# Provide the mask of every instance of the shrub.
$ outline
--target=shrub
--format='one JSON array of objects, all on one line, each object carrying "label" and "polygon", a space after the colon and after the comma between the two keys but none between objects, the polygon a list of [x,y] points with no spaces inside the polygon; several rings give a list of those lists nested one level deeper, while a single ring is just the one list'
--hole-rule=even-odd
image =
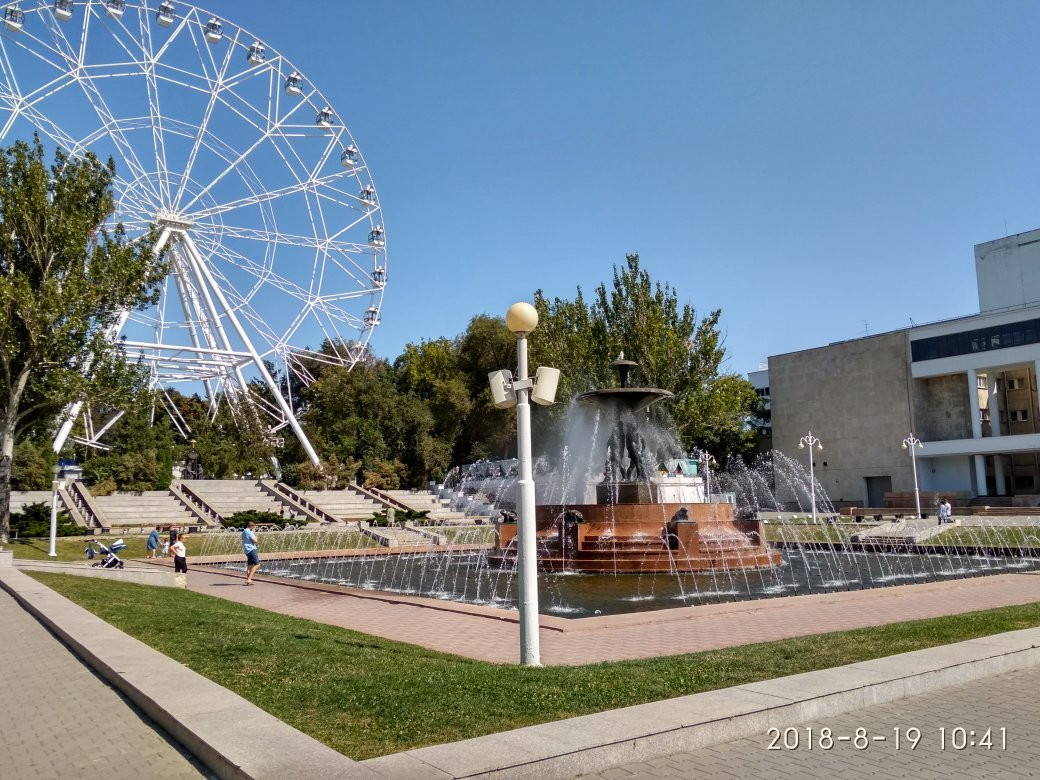
[{"label": "shrub", "polygon": [[[20,538],[39,537],[50,537],[50,506],[43,502],[25,505],[20,513],[11,514],[10,525],[12,535]],[[58,513],[57,536],[72,536],[85,535],[85,529],[80,528],[69,521],[68,513],[63,510]]]},{"label": "shrub", "polygon": [[244,528],[249,521],[252,521],[258,525],[281,525],[286,521],[278,514],[270,511],[258,510],[246,510],[237,512],[224,519],[224,527]]}]

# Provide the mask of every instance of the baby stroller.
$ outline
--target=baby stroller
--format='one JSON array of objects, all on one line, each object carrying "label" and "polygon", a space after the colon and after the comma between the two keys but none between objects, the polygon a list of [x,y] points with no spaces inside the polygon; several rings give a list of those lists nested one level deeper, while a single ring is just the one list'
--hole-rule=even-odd
[{"label": "baby stroller", "polygon": [[[93,567],[108,568],[116,568],[120,569],[124,568],[124,562],[120,559],[116,553],[128,547],[120,537],[108,547],[98,541],[97,544],[100,552],[105,557],[100,561],[92,564]],[[93,549],[94,541],[88,541],[88,545],[85,552],[89,560],[93,560],[99,553]]]}]

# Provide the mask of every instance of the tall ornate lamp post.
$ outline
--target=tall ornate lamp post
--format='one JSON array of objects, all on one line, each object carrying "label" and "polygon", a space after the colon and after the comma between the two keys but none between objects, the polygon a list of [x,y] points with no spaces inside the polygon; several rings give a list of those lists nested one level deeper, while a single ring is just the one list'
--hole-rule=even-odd
[{"label": "tall ornate lamp post", "polygon": [[506,369],[488,374],[496,408],[517,407],[517,447],[518,451],[517,514],[519,599],[521,664],[525,666],[540,666],[535,500],[531,447],[530,400],[545,406],[553,402],[559,377],[559,370],[540,366],[533,381],[528,375],[527,337],[538,325],[538,314],[534,307],[527,302],[516,302],[507,310],[506,325],[517,337],[517,375],[514,379]]},{"label": "tall ornate lamp post", "polygon": [[918,477],[916,461],[916,449],[923,449],[923,443],[911,432],[910,436],[903,440],[902,444],[902,448],[909,451],[912,461],[914,484],[914,488],[917,518],[921,518],[920,491],[919,493]]},{"label": "tall ornate lamp post", "polygon": [[814,437],[810,430],[807,436],[802,437],[799,441],[799,448],[804,449],[807,445],[809,449],[810,481],[810,487],[813,523],[817,523],[817,514],[815,490],[814,465],[812,448],[815,446],[817,450],[822,450],[822,443],[818,438]]}]

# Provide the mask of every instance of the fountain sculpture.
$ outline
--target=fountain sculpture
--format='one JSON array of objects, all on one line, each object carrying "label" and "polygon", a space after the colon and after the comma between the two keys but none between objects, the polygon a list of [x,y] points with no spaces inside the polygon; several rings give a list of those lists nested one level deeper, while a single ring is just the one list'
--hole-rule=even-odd
[{"label": "fountain sculpture", "polygon": [[[769,568],[782,562],[780,552],[766,547],[760,521],[734,518],[733,503],[707,500],[703,478],[696,474],[694,463],[674,459],[658,464],[643,435],[647,408],[673,395],[659,388],[628,387],[628,374],[638,366],[621,355],[612,365],[619,373],[619,387],[595,390],[579,395],[578,400],[609,425],[602,478],[586,486],[585,503],[547,503],[536,507],[538,565],[542,571],[570,571],[592,573],[668,573]],[[503,520],[498,525],[495,549],[488,557],[490,564],[513,567],[516,557],[516,522],[510,513],[503,513]]]}]

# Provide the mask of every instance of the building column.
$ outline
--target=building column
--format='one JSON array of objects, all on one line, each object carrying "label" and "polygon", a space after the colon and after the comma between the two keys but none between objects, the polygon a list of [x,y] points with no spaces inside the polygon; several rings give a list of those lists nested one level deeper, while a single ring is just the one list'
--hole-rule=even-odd
[{"label": "building column", "polygon": [[972,433],[973,438],[982,438],[981,418],[978,394],[978,378],[975,369],[968,369],[967,372],[969,407],[971,419]]},{"label": "building column", "polygon": [[977,489],[978,496],[988,496],[988,491],[986,481],[985,455],[974,455]]},{"label": "building column", "polygon": [[[997,371],[989,371],[988,376],[988,406],[990,414],[990,437],[1001,437],[1000,414],[1000,400],[997,388]],[[994,456],[994,466],[996,494],[1001,496],[1006,495],[1004,464],[1002,457],[998,454]]]},{"label": "building column", "polygon": [[990,414],[990,436],[996,437],[1001,435],[1000,418],[999,420],[1000,407],[999,396],[997,390],[996,372],[990,372],[990,377],[988,383],[989,398],[988,402],[988,406]]},{"label": "building column", "polygon": [[995,481],[996,487],[996,494],[1002,496],[1007,495],[1003,457],[998,454],[993,456],[994,462]]}]

